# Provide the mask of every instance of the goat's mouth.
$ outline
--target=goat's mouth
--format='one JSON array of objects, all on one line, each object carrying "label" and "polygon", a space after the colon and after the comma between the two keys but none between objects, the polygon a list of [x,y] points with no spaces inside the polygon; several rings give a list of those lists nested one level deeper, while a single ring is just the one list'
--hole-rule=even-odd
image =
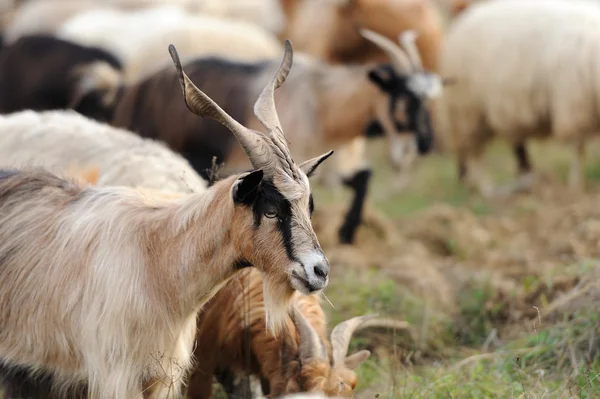
[{"label": "goat's mouth", "polygon": [[301,275],[294,270],[291,274],[291,286],[295,289],[302,293],[302,294],[307,295],[314,293],[324,288],[327,284],[327,279],[321,282],[311,282]]}]

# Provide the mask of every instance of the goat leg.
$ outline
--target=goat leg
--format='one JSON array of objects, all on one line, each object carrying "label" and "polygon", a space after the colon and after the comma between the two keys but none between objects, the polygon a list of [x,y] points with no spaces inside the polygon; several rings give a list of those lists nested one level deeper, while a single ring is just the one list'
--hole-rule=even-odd
[{"label": "goat leg", "polygon": [[349,244],[353,243],[356,231],[361,222],[364,205],[368,190],[368,186],[372,173],[371,169],[365,169],[357,172],[350,178],[342,180],[344,184],[354,190],[354,196],[350,208],[346,214],[342,225],[339,231],[339,238],[341,243],[345,244]]}]

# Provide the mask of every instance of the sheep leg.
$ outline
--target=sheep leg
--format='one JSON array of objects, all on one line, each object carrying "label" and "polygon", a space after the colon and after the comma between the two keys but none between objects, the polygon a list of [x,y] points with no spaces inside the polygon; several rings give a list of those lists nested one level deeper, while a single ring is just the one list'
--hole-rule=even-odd
[{"label": "sheep leg", "polygon": [[569,185],[572,189],[576,190],[581,191],[585,190],[585,172],[584,168],[585,160],[585,149],[583,140],[578,140],[574,145],[572,154],[572,158],[571,167],[569,175]]},{"label": "sheep leg", "polygon": [[513,147],[513,151],[517,161],[518,172],[521,175],[527,174],[532,171],[529,154],[527,149],[524,143],[518,143]]},{"label": "sheep leg", "polygon": [[534,183],[537,177],[533,174],[529,154],[524,142],[520,143],[516,143],[513,147],[513,152],[517,162],[517,170],[518,176],[516,181],[506,186],[496,190],[496,196],[507,196],[528,190]]},{"label": "sheep leg", "polygon": [[468,188],[477,192],[484,197],[489,198],[495,196],[494,189],[490,182],[488,177],[484,170],[480,153],[475,155],[464,156],[459,156],[458,160],[459,174],[459,180],[468,187]]},{"label": "sheep leg", "polygon": [[467,167],[466,162],[462,157],[458,157],[458,179],[461,184],[468,184],[467,179],[468,171]]},{"label": "sheep leg", "polygon": [[368,190],[368,186],[372,173],[371,169],[365,169],[357,172],[353,177],[343,180],[343,184],[354,190],[354,196],[350,208],[346,214],[344,220],[344,222],[339,230],[339,238],[341,243],[346,244],[351,244],[354,240],[356,231],[361,222],[364,205]]}]

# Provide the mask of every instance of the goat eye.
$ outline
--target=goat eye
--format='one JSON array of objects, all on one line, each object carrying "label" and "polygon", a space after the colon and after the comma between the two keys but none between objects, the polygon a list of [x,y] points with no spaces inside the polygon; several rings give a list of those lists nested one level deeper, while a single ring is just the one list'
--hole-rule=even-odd
[{"label": "goat eye", "polygon": [[268,211],[270,212],[266,212],[265,211],[264,216],[270,219],[273,219],[277,217],[277,213],[274,211]]}]

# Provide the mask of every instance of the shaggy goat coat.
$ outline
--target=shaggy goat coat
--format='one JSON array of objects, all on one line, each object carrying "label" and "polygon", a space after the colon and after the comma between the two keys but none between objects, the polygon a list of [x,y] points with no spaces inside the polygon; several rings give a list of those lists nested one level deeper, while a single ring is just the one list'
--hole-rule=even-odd
[{"label": "shaggy goat coat", "polygon": [[72,111],[47,111],[43,112],[24,111],[0,117],[0,167],[42,166],[56,172],[64,172],[72,168],[77,169],[95,167],[100,169],[99,185],[117,185],[148,188],[170,192],[188,193],[205,191],[206,183],[194,170],[184,158],[167,148],[163,143],[148,139],[144,139],[128,131],[91,120]]},{"label": "shaggy goat coat", "polygon": [[[205,193],[192,195],[184,199],[167,198],[125,187],[82,188],[47,172],[9,170],[2,173],[0,181],[0,281],[4,282],[0,295],[0,357],[9,364],[31,368],[31,372],[53,373],[58,389],[87,382],[91,398],[130,398],[140,394],[143,387],[156,389],[157,397],[165,397],[169,391],[176,398],[191,359],[197,311],[239,270],[237,248],[248,246],[247,237],[236,236],[233,232],[244,230],[251,234],[252,216],[242,209],[234,209],[230,189],[236,177],[223,180]],[[261,259],[268,254],[254,254],[260,264],[287,264],[284,250],[266,262]]]},{"label": "shaggy goat coat", "polygon": [[254,168],[252,172],[220,180],[205,192],[181,197],[125,187],[81,187],[46,171],[8,170],[0,174],[0,355],[5,363],[54,374],[58,389],[87,382],[90,398],[139,398],[148,388],[151,398],[179,396],[185,373],[190,364],[197,312],[221,287],[243,267],[254,265],[265,273],[264,290],[268,327],[275,333],[284,322],[287,308],[295,289],[307,294],[323,289],[328,283],[329,266],[310,223],[311,197],[308,178],[332,151],[296,166],[287,148],[274,104],[273,93],[285,80],[292,64],[293,50],[287,41],[283,60],[277,72],[266,86],[256,102],[256,114],[268,133],[251,130],[237,123],[192,83],[183,71],[175,47],[169,47],[188,109],[199,116],[207,116],[226,124],[243,147]]},{"label": "shaggy goat coat", "polygon": [[[198,399],[211,397],[213,374],[218,371],[231,371],[237,374],[250,374],[265,378],[271,395],[281,395],[293,386],[298,390],[298,382],[301,366],[297,358],[299,337],[291,318],[287,317],[285,330],[276,337],[265,333],[265,311],[262,288],[262,275],[253,269],[246,269],[219,291],[199,314],[197,340],[194,354],[196,358],[203,360],[196,364],[189,383],[188,397]],[[296,294],[293,300],[315,329],[324,343],[328,344],[325,315],[316,296],[303,296]]]},{"label": "shaggy goat coat", "polygon": [[462,161],[479,156],[487,142],[494,136],[501,137],[513,145],[522,145],[528,137],[551,137],[577,142],[600,130],[600,64],[597,59],[600,52],[600,6],[589,1],[537,0],[502,0],[473,5],[459,16],[449,31],[441,58],[441,74],[455,79],[456,83],[446,88],[436,107],[437,123],[436,129],[445,143]]},{"label": "shaggy goat coat", "polygon": [[[210,242],[219,239],[214,233],[219,227],[210,225],[205,214],[214,212],[213,194],[197,194],[184,201],[162,200],[128,188],[82,188],[46,172],[4,172],[0,184],[0,279],[3,283],[0,298],[0,357],[10,364],[33,367],[31,371],[52,372],[65,387],[88,380],[91,397],[133,398],[141,389],[142,378],[148,384],[151,380],[176,381],[190,364],[192,336],[179,335],[189,325],[195,325],[195,313],[227,277],[227,272],[198,280],[198,265],[220,261],[197,258]],[[191,303],[185,289],[194,279],[204,294]],[[181,233],[206,244],[191,247],[175,237]],[[172,259],[178,256],[183,268],[172,268]],[[222,187],[221,197],[229,198],[229,187]],[[221,225],[227,219],[223,216],[216,224]],[[197,224],[203,219],[208,221],[203,227]],[[225,271],[223,266],[213,269]]]},{"label": "shaggy goat coat", "polygon": [[304,296],[296,294],[292,301],[292,311],[286,321],[286,329],[276,337],[265,334],[265,310],[261,274],[251,268],[243,271],[212,298],[199,315],[197,341],[195,356],[203,361],[197,363],[189,381],[187,396],[191,399],[207,399],[212,397],[212,376],[216,375],[230,397],[248,397],[247,386],[235,382],[240,375],[259,378],[262,392],[273,399],[294,392],[323,392],[330,396],[353,397],[357,382],[357,376],[354,370],[369,357],[370,352],[365,350],[348,355],[347,351],[353,332],[364,327],[380,327],[405,330],[410,328],[406,322],[378,319],[368,315],[351,318],[335,326],[331,333],[331,342],[327,336],[326,318],[317,296]]}]

